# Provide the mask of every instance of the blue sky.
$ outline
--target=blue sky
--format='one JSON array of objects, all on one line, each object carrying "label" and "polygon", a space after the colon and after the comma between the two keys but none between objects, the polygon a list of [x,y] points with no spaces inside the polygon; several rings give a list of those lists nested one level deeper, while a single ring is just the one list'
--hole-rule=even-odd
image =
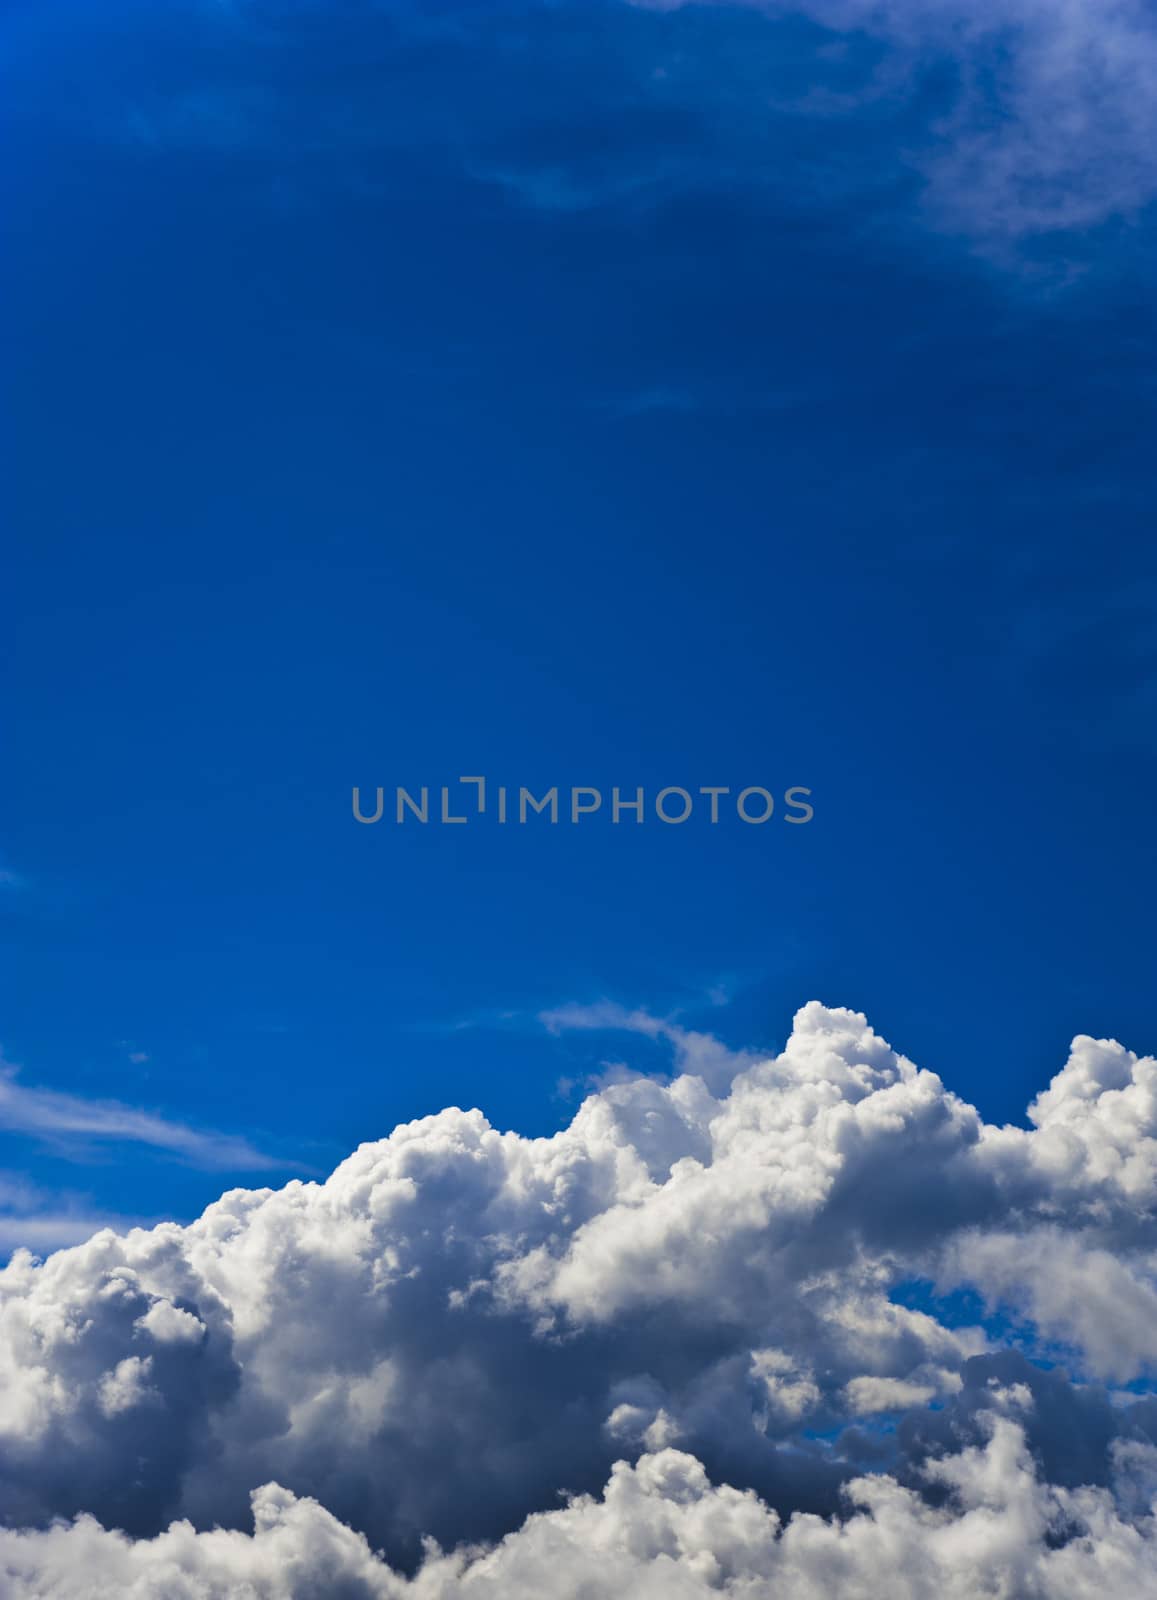
[{"label": "blue sky", "polygon": [[[496,1124],[547,1133],[572,1115],[580,1082],[608,1061],[664,1069],[664,1046],[635,1034],[545,1027],[541,1013],[606,1001],[647,1009],[745,1048],[778,1047],[803,1001],[852,1006],[994,1120],[1018,1119],[1081,1031],[1151,1050],[1156,561],[1151,531],[1154,328],[1146,130],[1108,116],[1077,161],[1047,146],[1029,50],[994,29],[969,45],[828,27],[838,7],[783,18],[740,7],[107,4],[42,0],[6,11],[3,157],[9,587],[3,849],[4,1055],[19,1071],[0,1100],[0,1153],[24,1213],[190,1217],[228,1182],[277,1181],[446,1104],[481,1105]],[[807,825],[360,828],[350,817],[350,786],[448,784],[465,772],[527,786],[807,785],[817,813]]]}]

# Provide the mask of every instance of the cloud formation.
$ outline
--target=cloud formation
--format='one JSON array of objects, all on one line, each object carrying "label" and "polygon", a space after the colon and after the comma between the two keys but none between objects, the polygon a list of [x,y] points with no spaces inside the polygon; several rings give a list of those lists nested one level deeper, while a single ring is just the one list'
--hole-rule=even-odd
[{"label": "cloud formation", "polygon": [[[8,1575],[12,1600],[79,1593],[79,1573],[89,1600],[234,1600],[239,1593],[274,1600],[340,1595],[343,1600],[600,1600],[704,1600],[774,1594],[777,1600],[814,1600],[837,1593],[844,1600],[875,1600],[884,1592],[901,1600],[974,1600],[978,1594],[1015,1594],[1018,1600],[1102,1600],[1106,1592],[1143,1598],[1157,1592],[1157,1532],[1151,1515],[1132,1521],[1108,1491],[1059,1489],[1040,1482],[1020,1426],[990,1413],[988,1441],[930,1466],[927,1479],[944,1497],[938,1508],[889,1477],[861,1478],[847,1485],[845,1517],[834,1522],[798,1515],[786,1524],[751,1492],[712,1484],[696,1458],[671,1448],[616,1465],[601,1497],[578,1498],[565,1509],[535,1516],[491,1552],[430,1553],[413,1581],[390,1570],[363,1538],[317,1505],[271,1483],[253,1493],[253,1535],[217,1530],[201,1534],[179,1522],[153,1540],[133,1543],[86,1518],[47,1533],[0,1533],[0,1566]],[[1120,1452],[1121,1485],[1152,1487],[1156,1453]]]},{"label": "cloud formation", "polygon": [[136,1220],[97,1214],[83,1196],[57,1193],[50,1194],[19,1176],[0,1176],[0,1250],[6,1254],[20,1246],[44,1253],[65,1245],[82,1243],[103,1227],[128,1226]]},{"label": "cloud formation", "polygon": [[[150,72],[107,107],[102,130],[146,150],[338,153],[356,172],[362,159],[390,151],[440,153],[465,172],[529,207],[562,216],[595,209],[646,215],[679,197],[718,192],[785,211],[856,213],[873,233],[909,213],[915,193],[923,220],[1006,262],[1072,263],[1080,236],[1139,219],[1157,196],[1157,21],[1148,0],[693,0],[624,0],[619,9],[508,4],[484,15],[461,3],[426,9],[398,1],[338,15],[326,0],[202,0],[161,18],[139,0],[121,0],[122,10],[162,59],[185,26],[213,29],[212,71]],[[661,385],[640,389],[644,407],[686,407],[685,391]],[[312,85],[292,65],[301,50],[327,66]],[[349,70],[369,51],[380,65],[373,75]],[[801,139],[804,122],[819,132]]]},{"label": "cloud formation", "polygon": [[210,1130],[200,1130],[112,1100],[96,1100],[48,1089],[24,1085],[18,1081],[18,1068],[0,1059],[0,1130],[30,1135],[65,1146],[102,1141],[137,1143],[167,1152],[202,1168],[250,1171],[271,1170],[285,1165],[257,1150],[247,1139]]},{"label": "cloud formation", "polygon": [[[932,97],[936,112],[906,157],[929,181],[932,210],[943,223],[992,241],[1016,242],[1055,232],[1088,229],[1114,218],[1132,219],[1151,204],[1157,189],[1157,18],[1144,0],[802,0],[716,0],[722,5],[764,12],[769,19],[807,16],[837,40],[859,37],[886,47],[854,87],[826,68],[820,52],[814,85],[790,102],[777,97],[773,79],[769,84],[772,107],[833,117],[926,93],[930,79],[951,72],[951,93]],[[632,0],[646,10],[679,11],[689,0]]]},{"label": "cloud formation", "polygon": [[657,1017],[645,1009],[630,1010],[610,1000],[586,1004],[568,1004],[540,1013],[539,1020],[551,1033],[560,1034],[571,1031],[624,1033],[633,1034],[670,1046],[674,1055],[675,1070],[680,1075],[696,1075],[714,1092],[725,1091],[739,1070],[754,1064],[756,1057],[750,1053],[732,1051],[710,1034],[685,1028],[674,1019]]},{"label": "cloud formation", "polygon": [[194,1224],[102,1233],[41,1263],[21,1253],[0,1276],[0,1567],[16,1596],[234,1594],[440,1596],[752,1594],[772,1580],[785,1597],[881,1592],[957,1596],[979,1571],[1018,1596],[1087,1596],[1117,1573],[1122,1593],[1156,1593],[1157,1400],[1145,1392],[1157,1359],[1157,1061],[1083,1037],[1022,1128],[998,1128],[879,1038],[859,1014],[808,1004],[779,1057],[746,1064],[715,1090],[690,1070],[665,1083],[635,1076],[590,1095],[566,1130],[539,1140],[493,1129],[479,1111],[446,1110],[361,1147],[325,1182],[227,1193]]}]

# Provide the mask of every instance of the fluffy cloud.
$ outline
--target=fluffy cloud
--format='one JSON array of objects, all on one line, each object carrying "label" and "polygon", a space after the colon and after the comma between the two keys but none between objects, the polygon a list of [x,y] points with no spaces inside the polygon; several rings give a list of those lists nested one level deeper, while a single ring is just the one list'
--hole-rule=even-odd
[{"label": "fluffy cloud", "polygon": [[[704,1600],[720,1596],[743,1600],[774,1593],[778,1600],[876,1600],[883,1592],[903,1600],[974,1600],[978,1594],[1016,1595],[1017,1600],[1100,1600],[1107,1593],[1143,1598],[1157,1593],[1157,1524],[1151,1513],[1130,1519],[1106,1490],[1063,1490],[1040,1482],[1019,1426],[993,1415],[987,1444],[966,1449],[928,1468],[928,1482],[941,1492],[939,1507],[889,1477],[861,1478],[847,1485],[845,1516],[835,1522],[798,1514],[786,1524],[752,1492],[711,1483],[698,1460],[672,1448],[615,1465],[602,1498],[582,1497],[561,1510],[534,1516],[492,1551],[445,1554],[433,1548],[412,1581],[387,1567],[363,1538],[312,1501],[270,1484],[252,1494],[253,1535],[219,1529],[200,1533],[181,1521],[152,1540],[133,1542],[85,1517],[45,1532],[0,1532],[0,1561],[12,1600],[84,1595],[87,1600],[334,1600],[622,1600]],[[1121,1455],[1121,1483],[1153,1489],[1155,1451]]]},{"label": "fluffy cloud", "polygon": [[810,1004],[777,1059],[734,1058],[730,1083],[710,1051],[712,1086],[687,1069],[667,1083],[635,1076],[592,1093],[567,1129],[542,1140],[494,1130],[479,1111],[446,1110],[361,1147],[325,1182],[227,1193],[192,1225],[102,1233],[43,1262],[21,1253],[0,1276],[0,1564],[16,1594],[293,1595],[750,1594],[773,1577],[785,1596],[878,1594],[886,1558],[917,1594],[962,1594],[959,1575],[986,1569],[1017,1596],[1088,1594],[1098,1565],[1122,1573],[1122,1593],[1157,1593],[1151,1512],[1157,1404],[1137,1389],[1157,1361],[1157,1062],[1084,1038],[1020,1129],[987,1127],[974,1109],[878,1038],[861,1015]]}]

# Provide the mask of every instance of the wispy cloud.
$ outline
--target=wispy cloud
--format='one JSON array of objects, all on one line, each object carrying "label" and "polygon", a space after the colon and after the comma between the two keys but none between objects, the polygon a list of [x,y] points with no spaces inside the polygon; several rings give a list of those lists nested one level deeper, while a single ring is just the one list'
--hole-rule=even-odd
[{"label": "wispy cloud", "polygon": [[458,1017],[413,1021],[400,1024],[401,1030],[408,1033],[438,1035],[452,1035],[477,1031],[494,1030],[504,1031],[521,1030],[527,1026],[527,1014],[519,1010],[489,1008]]},{"label": "wispy cloud", "polygon": [[[150,153],[170,149],[261,154],[342,152],[351,171],[367,153],[438,151],[477,181],[559,221],[596,209],[638,216],[662,208],[676,195],[764,196],[768,205],[858,213],[874,229],[908,216],[915,202],[925,225],[971,242],[985,255],[1061,266],[1081,235],[1139,217],[1157,196],[1157,16],[1148,0],[715,0],[627,0],[619,7],[497,7],[482,25],[477,7],[363,7],[356,21],[320,0],[204,1],[220,47],[179,87],[141,76],[92,117],[99,95],[75,97],[95,127]],[[290,37],[305,11],[319,71],[316,81],[286,70],[280,39]],[[373,55],[379,69],[368,76],[349,70],[354,54]],[[805,121],[820,130],[816,139],[799,135]],[[39,118],[42,96],[25,101]]]},{"label": "wispy cloud", "polygon": [[[893,154],[927,179],[929,214],[939,223],[992,244],[1022,242],[1045,235],[1088,230],[1113,219],[1133,219],[1157,197],[1157,14],[1145,0],[877,0],[715,0],[721,8],[762,12],[772,26],[805,17],[825,31],[829,43],[816,51],[812,83],[788,97],[780,93],[774,60],[768,63],[765,104],[769,119],[784,112],[834,119],[892,103],[928,101],[922,129],[912,128]],[[858,82],[849,77],[844,49],[856,39],[884,47],[870,55]],[[677,13],[691,0],[630,0],[644,10]],[[942,93],[927,100],[927,87],[935,74]]]},{"label": "wispy cloud", "polygon": [[256,1149],[246,1138],[205,1129],[201,1130],[113,1100],[88,1099],[61,1091],[24,1085],[18,1081],[18,1067],[0,1060],[0,1131],[24,1134],[71,1147],[93,1141],[135,1143],[169,1153],[193,1165],[205,1168],[255,1171],[284,1168],[286,1164]]},{"label": "wispy cloud", "polygon": [[670,1045],[673,1051],[673,1069],[679,1073],[698,1076],[715,1092],[725,1089],[737,1074],[754,1064],[757,1057],[749,1052],[732,1050],[712,1034],[686,1028],[673,1019],[658,1017],[643,1008],[630,1009],[612,1001],[603,1000],[590,1004],[570,1003],[539,1013],[539,1021],[555,1035],[570,1031],[631,1033]]},{"label": "wispy cloud", "polygon": [[94,1210],[88,1197],[67,1193],[49,1194],[20,1176],[0,1176],[0,1255],[25,1247],[39,1256],[69,1245],[81,1243],[103,1228],[109,1227],[122,1231],[142,1220]]},{"label": "wispy cloud", "polygon": [[50,1209],[42,1212],[28,1213],[0,1213],[0,1253],[8,1254],[17,1249],[26,1249],[39,1257],[56,1250],[83,1243],[106,1227],[122,1232],[133,1223],[122,1216],[104,1213],[89,1213]]}]

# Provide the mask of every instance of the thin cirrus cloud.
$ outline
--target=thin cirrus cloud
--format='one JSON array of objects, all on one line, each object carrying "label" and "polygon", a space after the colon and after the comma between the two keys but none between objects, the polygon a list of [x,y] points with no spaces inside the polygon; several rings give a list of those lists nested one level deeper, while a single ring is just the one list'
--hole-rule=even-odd
[{"label": "thin cirrus cloud", "polygon": [[[1079,236],[1140,219],[1157,196],[1157,17],[1147,0],[758,0],[624,0],[615,8],[502,6],[480,24],[477,8],[450,4],[434,23],[418,8],[398,4],[338,15],[321,0],[203,2],[199,18],[220,46],[179,91],[142,81],[107,110],[108,127],[155,153],[168,148],[337,151],[353,162],[383,151],[432,150],[529,209],[574,215],[594,209],[646,212],[679,195],[721,190],[778,207],[828,208],[875,228],[911,213],[1005,264],[1052,263],[1051,240],[1071,271]],[[314,78],[284,69],[306,38],[320,67]],[[347,63],[358,44],[380,62],[380,75],[350,75]],[[471,64],[469,93],[460,90],[465,63]],[[526,40],[516,52],[507,48],[512,32]],[[801,122],[816,132],[801,142]]]},{"label": "thin cirrus cloud", "polygon": [[[826,32],[827,46],[816,50],[814,81],[787,94],[778,91],[774,70],[768,71],[768,121],[778,112],[836,119],[920,97],[933,73],[950,76],[950,88],[933,97],[922,127],[910,125],[895,155],[927,180],[930,214],[939,222],[992,242],[1014,243],[1053,233],[1094,228],[1113,218],[1135,219],[1157,196],[1157,16],[1147,0],[792,0],[707,0],[718,8],[762,12],[771,27],[787,18],[806,17]],[[883,45],[857,79],[831,73],[832,45],[857,40]],[[689,0],[630,0],[644,10],[676,13]]]},{"label": "thin cirrus cloud", "polygon": [[94,1212],[81,1197],[46,1193],[38,1186],[16,1176],[0,1175],[0,1252],[7,1253],[17,1248],[27,1248],[42,1254],[66,1246],[84,1242],[103,1227],[126,1228],[136,1220]]},{"label": "thin cirrus cloud", "polygon": [[674,1019],[657,1017],[646,1009],[625,1007],[615,1001],[603,1000],[591,1003],[568,1003],[539,1013],[539,1022],[556,1036],[569,1032],[617,1033],[634,1034],[670,1046],[676,1073],[699,1075],[713,1092],[723,1090],[739,1072],[753,1065],[757,1058],[752,1052],[731,1050],[712,1034],[685,1028]]},{"label": "thin cirrus cloud", "polygon": [[[338,1594],[357,1600],[615,1600],[904,1595],[907,1600],[972,1600],[979,1592],[1045,1600],[1157,1594],[1157,1060],[1082,1035],[1022,1127],[992,1127],[937,1077],[893,1050],[858,1013],[809,1003],[778,1057],[754,1059],[714,1090],[692,1069],[663,1080],[636,1074],[596,1089],[557,1135],[530,1139],[494,1128],[480,1111],[443,1110],[360,1147],[326,1181],[223,1194],[195,1223],[101,1233],[42,1262],[21,1251],[0,1275],[0,1587],[15,1599],[225,1600],[250,1591],[283,1600]],[[561,1007],[550,1026],[612,1029],[679,1048],[678,1028],[645,1010]]]},{"label": "thin cirrus cloud", "polygon": [[0,1131],[36,1137],[74,1151],[94,1142],[139,1144],[174,1156],[190,1164],[210,1170],[269,1170],[286,1164],[260,1151],[243,1137],[192,1127],[112,1100],[92,1099],[20,1083],[16,1066],[0,1060]]}]

